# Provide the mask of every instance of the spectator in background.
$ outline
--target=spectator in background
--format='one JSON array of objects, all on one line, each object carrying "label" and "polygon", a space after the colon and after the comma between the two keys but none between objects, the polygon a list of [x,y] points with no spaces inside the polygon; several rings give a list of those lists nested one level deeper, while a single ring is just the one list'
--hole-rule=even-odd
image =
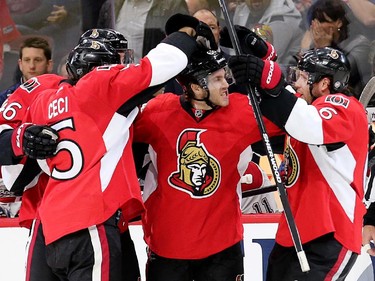
[{"label": "spectator in background", "polygon": [[[21,35],[16,27],[14,22],[10,15],[10,13],[7,5],[6,0],[0,0],[0,88],[1,90],[1,85],[3,81],[2,78],[5,80],[11,80],[9,75],[3,77],[3,73],[5,63],[8,58],[5,54],[6,50],[8,55],[10,48],[9,43],[13,42],[21,36]],[[2,101],[0,101],[1,106]]]},{"label": "spectator in background", "polygon": [[[52,1],[48,0],[31,1],[27,0],[7,0],[11,15],[22,35],[35,36],[35,35],[48,36],[52,42],[51,47],[53,51],[53,60],[57,62],[76,45],[77,42],[81,33],[80,23],[81,19],[80,2],[76,0],[56,0]],[[52,71],[57,73],[57,65],[55,65]]]},{"label": "spectator in background", "polygon": [[369,56],[369,61],[372,67],[372,75],[370,76],[375,76],[375,41],[374,39],[371,43],[370,51]]},{"label": "spectator in background", "polygon": [[18,64],[19,70],[21,71],[22,75],[20,79],[17,83],[0,93],[0,104],[2,104],[10,94],[14,92],[22,83],[33,77],[43,74],[50,73],[52,70],[53,65],[51,48],[50,45],[46,39],[39,37],[30,37],[25,40],[20,46]]},{"label": "spectator in background", "polygon": [[255,24],[265,24],[271,26],[273,37],[273,44],[278,54],[278,63],[286,67],[291,64],[295,66],[296,62],[294,56],[299,52],[300,48],[299,43],[303,35],[303,33],[299,26],[302,19],[300,12],[296,8],[294,2],[291,0],[263,0],[259,1],[251,0],[247,0],[243,3],[239,4],[236,8],[233,19],[234,24],[237,24],[251,29]]},{"label": "spectator in background", "polygon": [[194,15],[198,10],[204,9],[208,9],[210,8],[209,1],[205,0],[187,0],[184,2],[186,2],[188,9],[190,15]]},{"label": "spectator in background", "polygon": [[374,30],[375,24],[375,0],[347,0],[342,2],[344,2],[351,12],[349,17],[351,24],[351,33],[355,34],[358,33],[365,35],[370,41],[375,40],[375,34]]},{"label": "spectator in background", "polygon": [[136,1],[132,0],[117,0],[115,13],[116,17],[115,25],[115,29],[122,33],[129,40],[129,48],[134,49],[134,57],[136,63],[165,37],[164,28],[167,19],[172,15],[176,13],[189,14],[185,0],[160,0],[156,1],[140,0]]},{"label": "spectator in background", "polygon": [[357,33],[353,35],[350,31],[350,23],[347,16],[347,11],[344,4],[341,0],[318,0],[308,9],[307,18],[309,28],[305,33],[303,40],[301,42],[301,50],[303,52],[311,48],[317,48],[330,47],[338,49],[344,52],[350,63],[351,68],[349,84],[355,96],[358,98],[364,86],[370,78],[371,70],[371,66],[368,60],[368,56],[370,49],[370,41],[364,35]]},{"label": "spectator in background", "polygon": [[81,28],[82,32],[84,32],[90,29],[97,28],[101,28],[98,24],[100,13],[102,6],[106,1],[107,0],[94,0],[96,1],[88,0],[80,0],[81,6],[82,7],[81,12],[81,18],[82,16]]}]

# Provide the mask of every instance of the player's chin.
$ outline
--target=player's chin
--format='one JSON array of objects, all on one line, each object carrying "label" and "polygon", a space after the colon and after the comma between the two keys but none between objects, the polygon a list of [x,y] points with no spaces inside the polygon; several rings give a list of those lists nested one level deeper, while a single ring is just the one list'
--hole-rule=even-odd
[{"label": "player's chin", "polygon": [[219,106],[224,107],[228,106],[229,104],[229,99],[228,95],[224,96],[221,97]]}]

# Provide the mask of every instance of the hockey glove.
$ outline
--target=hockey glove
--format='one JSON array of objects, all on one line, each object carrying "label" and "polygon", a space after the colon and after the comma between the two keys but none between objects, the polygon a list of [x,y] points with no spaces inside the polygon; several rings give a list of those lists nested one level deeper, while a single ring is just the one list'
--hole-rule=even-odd
[{"label": "hockey glove", "polygon": [[12,147],[15,157],[21,157],[25,155],[31,158],[36,159],[45,159],[53,156],[56,150],[57,146],[58,133],[53,129],[47,126],[42,126],[36,125],[29,123],[25,123],[13,130],[12,137]]},{"label": "hockey glove", "polygon": [[166,23],[165,28],[166,35],[168,35],[179,30],[184,27],[189,27],[193,28],[196,32],[195,38],[198,44],[199,45],[206,49],[210,49],[217,50],[218,47],[211,29],[208,25],[189,15],[177,13],[169,18]]},{"label": "hockey glove", "polygon": [[[251,54],[256,56],[264,60],[271,60],[276,61],[277,55],[273,45],[265,41],[255,33],[243,26],[235,25],[235,29],[238,37],[241,49],[244,54]],[[220,44],[225,47],[233,48],[228,29],[226,26],[220,33]]]},{"label": "hockey glove", "polygon": [[249,83],[254,86],[259,87],[266,91],[259,91],[263,94],[267,94],[275,97],[279,95],[281,90],[284,86],[285,82],[280,68],[278,64],[272,61],[266,60],[264,61],[252,55],[239,55],[230,57],[228,64],[230,68],[237,84],[244,84]]}]

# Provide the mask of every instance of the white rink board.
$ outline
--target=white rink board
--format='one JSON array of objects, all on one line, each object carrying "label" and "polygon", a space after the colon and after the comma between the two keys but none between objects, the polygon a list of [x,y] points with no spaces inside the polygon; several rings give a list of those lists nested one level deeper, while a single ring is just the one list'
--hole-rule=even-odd
[{"label": "white rink board", "polygon": [[[244,245],[245,251],[245,281],[262,281],[264,273],[263,270],[263,256],[268,256],[267,247],[272,246],[274,237],[277,227],[277,223],[244,223],[245,235]],[[27,242],[28,230],[23,228],[11,227],[0,227],[0,247],[1,251],[0,278],[1,281],[23,281],[25,277],[25,247]],[[140,225],[131,225],[130,228],[131,235],[135,244],[141,269],[142,281],[146,280],[144,272],[146,259],[146,246],[143,240],[143,233]],[[373,276],[368,276],[364,279],[362,275],[363,271],[371,265],[371,259],[367,254],[363,254],[359,258],[356,264],[345,281],[374,281]]]}]

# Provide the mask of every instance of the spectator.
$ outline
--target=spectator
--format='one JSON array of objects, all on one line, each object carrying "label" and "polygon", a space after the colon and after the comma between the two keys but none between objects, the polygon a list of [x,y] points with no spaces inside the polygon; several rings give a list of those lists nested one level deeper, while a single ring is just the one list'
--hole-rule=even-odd
[{"label": "spectator", "polygon": [[[100,11],[103,5],[106,1],[107,0],[94,0],[96,1],[88,0],[80,0],[80,6],[84,8],[81,9],[82,13],[81,15],[82,19],[81,28],[82,32],[85,32],[90,29],[99,28],[104,28],[104,26],[99,26],[98,23],[100,16]],[[108,27],[109,28],[111,26],[106,26],[106,28]]]},{"label": "spectator", "polygon": [[[16,27],[14,22],[10,15],[10,13],[7,5],[6,0],[0,0],[0,90],[4,84],[4,88],[7,86],[3,82],[5,80],[10,80],[7,72],[3,72],[4,70],[4,66],[8,60],[9,51],[10,49],[9,44],[19,38],[21,35]],[[0,107],[2,102],[0,99]],[[3,73],[5,74],[3,78]]]},{"label": "spectator", "polygon": [[299,43],[301,40],[303,33],[299,26],[302,19],[300,12],[296,8],[294,2],[291,0],[279,1],[281,0],[264,0],[258,1],[250,0],[246,0],[245,3],[239,4],[236,9],[233,19],[234,24],[237,24],[251,29],[255,24],[265,24],[270,26],[273,34],[273,44],[278,54],[278,62],[286,69],[288,65],[295,65],[296,63],[294,56],[299,52],[300,48]]},{"label": "spectator", "polygon": [[351,22],[351,33],[354,34],[358,33],[363,35],[371,41],[375,39],[375,35],[373,31],[375,26],[375,2],[370,0],[348,0],[343,2],[345,2],[349,8],[350,13],[349,15],[349,19]]},{"label": "spectator", "polygon": [[345,7],[341,0],[318,0],[309,8],[307,16],[309,30],[307,30],[301,43],[301,49],[306,50],[312,48],[320,48],[329,46],[343,51],[349,60],[351,68],[349,84],[355,96],[358,98],[364,86],[369,79],[371,71],[371,67],[368,61],[368,56],[370,49],[370,42],[363,34],[350,34],[349,31],[350,26]]},{"label": "spectator", "polygon": [[210,9],[209,1],[207,0],[186,0],[187,5],[188,9],[190,15],[194,15],[198,10],[205,9]]},{"label": "spectator", "polygon": [[138,62],[149,50],[157,45],[165,36],[164,29],[165,23],[168,17],[176,13],[189,14],[185,0],[171,0],[149,1],[145,0],[133,1],[128,1],[120,0],[116,7],[120,7],[115,12],[116,16],[115,29],[122,33],[129,41],[129,48],[133,48],[135,52],[134,56],[135,62]]},{"label": "spectator", "polygon": [[375,76],[375,41],[374,39],[371,43],[370,51],[369,56],[369,61],[372,67],[372,76]]},{"label": "spectator", "polygon": [[19,69],[22,75],[19,81],[11,87],[0,93],[0,104],[2,104],[6,99],[12,93],[23,83],[33,77],[43,74],[51,72],[53,65],[50,45],[46,40],[40,37],[29,37],[20,45],[18,64]]},{"label": "spectator", "polygon": [[281,174],[287,175],[285,184],[292,212],[310,268],[309,272],[302,273],[285,216],[281,218],[276,236],[276,242],[268,259],[267,281],[306,280],[324,280],[331,279],[344,280],[361,251],[362,237],[362,220],[365,210],[363,202],[365,175],[365,166],[367,162],[368,136],[367,118],[362,105],[346,89],[350,73],[348,60],[343,53],[329,47],[309,51],[304,54],[298,63],[298,79],[295,84],[299,98],[287,90],[279,66],[275,63],[263,61],[252,55],[232,56],[229,64],[237,83],[249,83],[262,89],[260,107],[263,115],[273,121],[287,132],[290,137],[287,142]]},{"label": "spectator", "polygon": [[[76,45],[78,39],[81,33],[80,25],[81,19],[80,2],[75,0],[59,0],[55,1],[43,0],[38,1],[20,0],[7,0],[11,14],[11,15],[22,35],[27,36],[46,36],[50,38],[53,55],[53,60],[57,62]],[[57,74],[57,64],[53,67],[53,72]]]}]

